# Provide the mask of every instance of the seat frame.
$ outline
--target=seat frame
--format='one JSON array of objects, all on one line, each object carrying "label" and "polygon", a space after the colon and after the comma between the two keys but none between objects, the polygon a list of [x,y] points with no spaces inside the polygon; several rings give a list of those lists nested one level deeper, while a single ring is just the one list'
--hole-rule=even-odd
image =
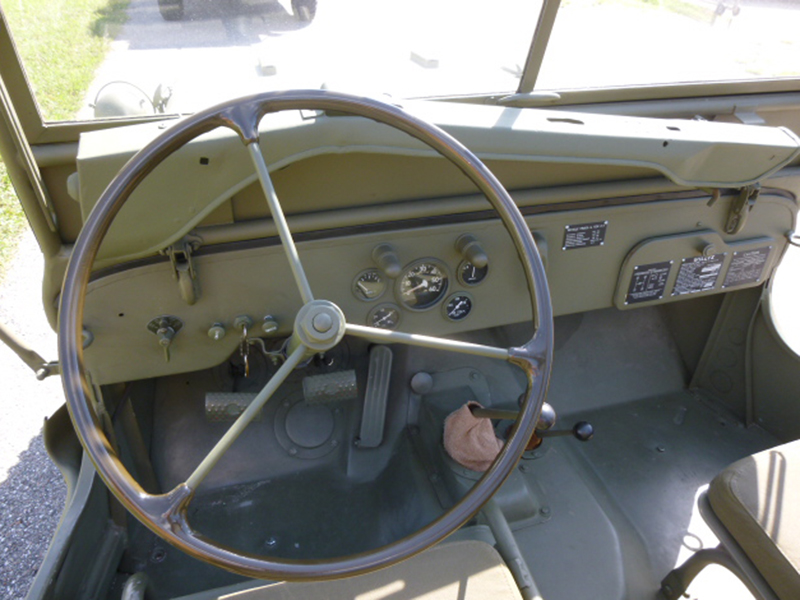
[{"label": "seat frame", "polygon": [[695,553],[680,566],[672,570],[661,582],[660,594],[667,600],[679,600],[695,578],[704,568],[712,564],[721,565],[737,576],[758,600],[780,600],[739,544],[733,537],[715,513],[709,501],[707,491],[703,491],[698,500],[698,507],[703,518],[720,541],[717,547],[703,549]]}]

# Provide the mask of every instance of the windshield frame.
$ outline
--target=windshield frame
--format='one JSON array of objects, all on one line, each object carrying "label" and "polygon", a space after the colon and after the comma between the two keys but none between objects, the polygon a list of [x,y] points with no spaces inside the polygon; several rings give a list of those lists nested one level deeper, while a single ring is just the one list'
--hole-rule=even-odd
[{"label": "windshield frame", "polygon": [[[547,46],[557,15],[561,0],[544,0],[518,89],[515,94],[499,93],[428,97],[435,101],[449,101],[520,107],[535,107],[629,114],[642,114],[639,110],[634,111],[630,103],[660,101],[672,103],[679,100],[688,101],[683,109],[672,111],[677,114],[685,111],[692,112],[699,98],[719,98],[718,108],[732,113],[738,104],[733,98],[745,95],[785,94],[785,100],[777,100],[778,104],[797,103],[796,94],[800,94],[800,78],[751,79],[734,81],[660,84],[637,86],[624,86],[539,92],[535,91],[537,77],[546,56]],[[25,72],[4,12],[0,3],[0,74],[29,144],[33,145],[77,142],[81,133],[133,124],[167,120],[180,118],[178,114],[160,114],[132,117],[104,118],[80,121],[45,121],[42,115]]]}]

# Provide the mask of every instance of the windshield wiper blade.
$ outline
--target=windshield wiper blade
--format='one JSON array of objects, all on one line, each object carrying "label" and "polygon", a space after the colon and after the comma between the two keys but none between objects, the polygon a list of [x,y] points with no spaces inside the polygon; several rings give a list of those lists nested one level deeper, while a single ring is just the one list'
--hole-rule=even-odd
[{"label": "windshield wiper blade", "polygon": [[531,92],[527,93],[518,93],[505,96],[496,99],[496,103],[503,106],[522,107],[528,107],[554,103],[561,99],[561,95],[556,92]]}]

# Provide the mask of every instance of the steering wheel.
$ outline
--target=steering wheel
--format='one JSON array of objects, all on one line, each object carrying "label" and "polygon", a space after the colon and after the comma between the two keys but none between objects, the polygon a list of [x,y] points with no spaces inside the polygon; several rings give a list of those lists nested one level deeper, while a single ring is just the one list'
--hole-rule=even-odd
[{"label": "steering wheel", "polygon": [[[377,570],[420,552],[451,534],[476,514],[504,482],[521,456],[537,422],[548,386],[553,345],[552,309],[543,263],[526,223],[507,191],[478,158],[444,131],[397,108],[378,101],[320,90],[265,93],[228,102],[198,113],[174,125],[136,154],[121,170],[100,197],[76,241],[63,284],[60,308],[59,352],[64,387],[71,419],[83,446],[109,490],[142,523],[166,541],[194,557],[242,575],[264,579],[296,581],[340,578]],[[251,156],[303,302],[295,320],[285,362],[185,482],[164,494],[149,494],[131,477],[110,443],[90,402],[91,394],[83,363],[82,329],[85,298],[95,256],[115,216],[140,182],[171,154],[196,137],[221,126],[236,131]],[[514,431],[490,468],[459,502],[425,527],[404,538],[369,552],[323,560],[291,560],[250,554],[223,547],[190,528],[186,510],[199,484],[294,368],[307,357],[332,348],[347,334],[380,343],[400,343],[506,360],[520,367],[527,376],[527,391]],[[315,299],[261,153],[258,129],[262,117],[268,113],[301,109],[343,113],[364,117],[408,133],[451,161],[485,194],[507,229],[523,266],[531,301],[535,333],[524,346],[506,349],[434,337],[390,331],[347,323],[343,312],[331,301]]]}]

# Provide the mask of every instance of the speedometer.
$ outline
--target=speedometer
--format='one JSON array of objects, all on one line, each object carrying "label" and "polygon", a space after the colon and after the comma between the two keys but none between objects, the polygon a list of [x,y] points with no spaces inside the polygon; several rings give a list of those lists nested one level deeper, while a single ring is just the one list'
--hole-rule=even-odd
[{"label": "speedometer", "polygon": [[415,310],[422,310],[432,307],[445,296],[448,286],[448,275],[445,267],[441,262],[428,259],[424,259],[415,262],[407,267],[399,279],[397,286],[397,292],[400,302],[408,308]]}]

